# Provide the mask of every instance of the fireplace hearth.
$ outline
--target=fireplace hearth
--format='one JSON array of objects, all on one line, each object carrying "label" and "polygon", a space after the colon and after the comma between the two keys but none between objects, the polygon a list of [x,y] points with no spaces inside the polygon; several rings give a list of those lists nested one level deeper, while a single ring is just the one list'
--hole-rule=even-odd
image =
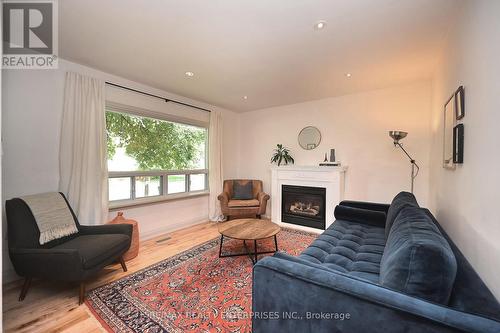
[{"label": "fireplace hearth", "polygon": [[326,189],[318,187],[297,186],[287,185],[282,185],[282,221],[288,223],[325,230],[325,209]]}]

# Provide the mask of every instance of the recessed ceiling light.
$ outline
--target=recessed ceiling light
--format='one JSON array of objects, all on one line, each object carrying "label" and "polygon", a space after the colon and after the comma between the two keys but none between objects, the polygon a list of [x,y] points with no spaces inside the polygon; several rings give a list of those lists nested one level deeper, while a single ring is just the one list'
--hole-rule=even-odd
[{"label": "recessed ceiling light", "polygon": [[246,100],[248,99],[248,96],[244,95],[246,96],[243,96],[243,99]]},{"label": "recessed ceiling light", "polygon": [[351,73],[347,73],[344,75],[348,78],[351,78],[352,74]]},{"label": "recessed ceiling light", "polygon": [[325,28],[327,24],[327,22],[323,20],[316,22],[314,26],[315,31],[316,30],[320,30]]},{"label": "recessed ceiling light", "polygon": [[185,72],[185,75],[189,77],[193,77],[194,75],[194,73],[190,71],[186,71],[188,72]]}]

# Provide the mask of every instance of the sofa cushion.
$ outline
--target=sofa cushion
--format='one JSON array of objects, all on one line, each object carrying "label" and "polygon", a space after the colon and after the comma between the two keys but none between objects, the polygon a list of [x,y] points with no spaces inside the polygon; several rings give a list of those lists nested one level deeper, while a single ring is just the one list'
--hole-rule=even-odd
[{"label": "sofa cushion", "polygon": [[252,181],[247,181],[246,183],[242,181],[235,181],[233,184],[233,194],[232,199],[241,200],[245,200],[254,199],[253,192],[253,185]]},{"label": "sofa cushion", "polygon": [[337,220],[342,220],[381,227],[385,227],[386,217],[386,213],[380,211],[376,211],[367,209],[352,207],[347,206],[337,205],[334,211],[334,215]]},{"label": "sofa cushion", "polygon": [[228,207],[253,207],[258,206],[260,205],[259,201],[255,199],[250,199],[252,200],[229,200],[228,203]]},{"label": "sofa cushion", "polygon": [[393,200],[388,210],[387,215],[385,227],[385,235],[387,239],[389,233],[394,222],[400,211],[404,208],[409,206],[412,207],[419,207],[415,197],[412,193],[406,192],[400,192]]},{"label": "sofa cushion", "polygon": [[417,297],[444,304],[448,303],[455,279],[457,268],[456,259],[448,243],[437,227],[423,209],[412,207],[405,207],[400,212],[391,228],[381,262],[380,277],[380,285]]},{"label": "sofa cushion", "polygon": [[77,249],[82,259],[84,268],[87,269],[93,268],[111,257],[113,254],[118,253],[126,249],[129,245],[130,239],[127,235],[119,234],[97,234],[95,235],[83,235],[72,239],[60,245],[53,247],[55,249]]},{"label": "sofa cushion", "polygon": [[380,263],[384,248],[385,241],[384,228],[351,222],[343,220],[337,220],[306,249],[303,251],[299,257],[311,262],[324,265],[329,268],[374,282],[378,283],[379,279]]}]

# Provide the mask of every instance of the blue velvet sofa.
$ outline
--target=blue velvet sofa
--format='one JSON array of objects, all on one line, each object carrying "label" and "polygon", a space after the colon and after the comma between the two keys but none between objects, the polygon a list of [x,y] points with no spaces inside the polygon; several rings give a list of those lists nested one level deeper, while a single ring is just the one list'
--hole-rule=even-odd
[{"label": "blue velvet sofa", "polygon": [[500,332],[500,305],[462,254],[427,209],[420,208],[413,194],[402,192],[394,198],[391,205],[350,201],[343,201],[335,209],[336,221],[296,258],[283,253],[261,259],[253,268],[253,313],[252,322],[253,332],[482,332]]}]

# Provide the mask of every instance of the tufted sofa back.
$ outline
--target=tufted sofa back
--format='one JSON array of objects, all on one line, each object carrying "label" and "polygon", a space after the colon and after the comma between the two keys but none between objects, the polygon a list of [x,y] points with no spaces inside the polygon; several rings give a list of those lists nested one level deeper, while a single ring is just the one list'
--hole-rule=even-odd
[{"label": "tufted sofa back", "polygon": [[388,236],[380,266],[380,284],[389,288],[414,296],[438,303],[448,304],[454,283],[457,269],[457,263],[453,252],[450,246],[437,227],[423,209],[416,207],[408,206],[400,210],[393,224]]},{"label": "tufted sofa back", "polygon": [[406,207],[419,207],[419,206],[415,197],[412,193],[406,192],[403,191],[396,195],[392,201],[388,210],[387,215],[385,227],[385,234],[386,238],[387,238],[394,222],[402,209]]}]

